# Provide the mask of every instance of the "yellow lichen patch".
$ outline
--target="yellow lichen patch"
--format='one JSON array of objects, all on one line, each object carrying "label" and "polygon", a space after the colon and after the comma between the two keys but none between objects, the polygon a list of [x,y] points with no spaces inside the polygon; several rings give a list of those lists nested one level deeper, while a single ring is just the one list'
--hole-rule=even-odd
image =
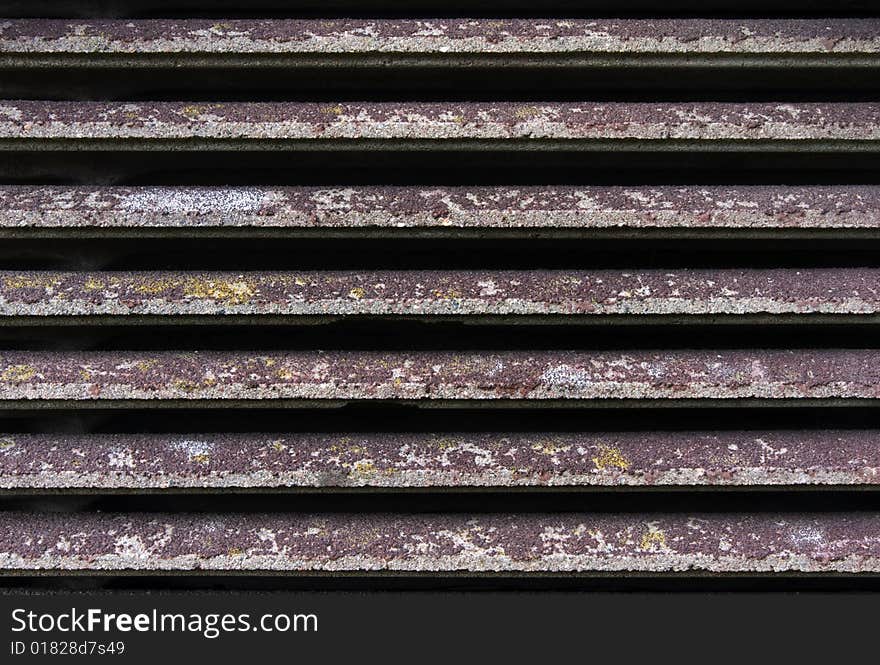
[{"label": "yellow lichen patch", "polygon": [[552,441],[546,440],[535,443],[531,447],[532,450],[538,452],[548,455],[555,455],[569,450],[571,446],[561,446],[555,445]]},{"label": "yellow lichen patch", "polygon": [[36,369],[28,365],[21,364],[7,367],[0,374],[0,379],[9,382],[23,382],[32,379],[36,374]]},{"label": "yellow lichen patch", "polygon": [[191,120],[195,120],[210,108],[208,106],[198,105],[187,105],[181,109],[180,113],[186,117]]},{"label": "yellow lichen patch", "polygon": [[540,114],[541,112],[539,108],[535,106],[525,106],[517,109],[514,114],[517,118],[526,119],[532,118]]},{"label": "yellow lichen patch", "polygon": [[444,438],[439,440],[437,446],[442,450],[447,450],[451,449],[456,448],[458,444],[455,440],[449,439]]},{"label": "yellow lichen patch", "polygon": [[88,381],[92,379],[92,374],[89,370],[85,369],[81,369],[79,373],[80,378],[84,381]]},{"label": "yellow lichen patch", "polygon": [[253,286],[244,280],[206,280],[194,278],[188,280],[184,286],[184,296],[195,298],[219,300],[231,304],[242,304],[248,301],[255,293]]},{"label": "yellow lichen patch", "polygon": [[59,283],[60,279],[56,277],[21,275],[9,276],[4,278],[4,284],[6,288],[11,289],[36,288],[46,288],[53,287]]},{"label": "yellow lichen patch", "polygon": [[271,367],[275,365],[276,364],[276,360],[272,358],[264,358],[263,361],[265,366],[267,367]]},{"label": "yellow lichen patch", "polygon": [[160,294],[178,286],[179,282],[178,280],[166,279],[148,279],[137,284],[134,289],[136,292],[151,295],[155,295]]},{"label": "yellow lichen patch", "polygon": [[244,552],[241,548],[235,547],[233,547],[228,549],[227,554],[230,556],[240,556],[244,554]]},{"label": "yellow lichen patch", "polygon": [[299,286],[306,286],[311,284],[312,283],[308,280],[302,277],[297,276],[294,280],[295,284]]},{"label": "yellow lichen patch", "polygon": [[285,450],[287,446],[286,446],[279,441],[276,441],[271,444],[273,449],[278,452],[281,452]]},{"label": "yellow lichen patch", "polygon": [[11,439],[5,438],[7,439],[0,439],[0,450],[4,450],[15,446],[15,441]]},{"label": "yellow lichen patch", "polygon": [[199,387],[198,383],[189,380],[183,379],[175,379],[172,385],[177,389],[186,392],[193,392]]},{"label": "yellow lichen patch", "polygon": [[344,112],[344,108],[340,105],[335,105],[331,106],[325,106],[321,108],[322,112],[328,115],[332,115],[339,116]]},{"label": "yellow lichen patch", "polygon": [[288,369],[282,367],[275,372],[276,377],[285,380],[290,380],[294,379],[296,375]]},{"label": "yellow lichen patch", "polygon": [[640,549],[647,551],[653,551],[659,549],[667,549],[666,536],[664,532],[654,527],[649,527],[647,531],[643,535],[640,544]]},{"label": "yellow lichen patch", "polygon": [[354,473],[361,475],[370,475],[376,472],[376,468],[373,462],[369,461],[359,461],[354,464],[352,468]]},{"label": "yellow lichen patch", "polygon": [[145,372],[149,370],[157,364],[157,362],[154,358],[150,360],[142,360],[137,362],[136,365],[137,368],[142,371]]},{"label": "yellow lichen patch", "polygon": [[457,299],[462,297],[460,292],[456,290],[452,289],[445,291],[439,289],[434,291],[435,297],[442,299]]},{"label": "yellow lichen patch", "polygon": [[354,287],[356,288],[351,289],[349,293],[349,297],[358,300],[365,298],[366,292],[363,288],[359,287]]},{"label": "yellow lichen patch", "polygon": [[207,464],[210,460],[209,455],[205,454],[195,454],[191,456],[191,460],[203,464]]},{"label": "yellow lichen patch", "polygon": [[83,287],[86,291],[96,291],[105,288],[105,283],[98,279],[90,277],[84,282]]},{"label": "yellow lichen patch", "polygon": [[618,448],[604,445],[600,445],[598,449],[596,457],[593,457],[592,460],[598,470],[604,470],[609,467],[614,467],[622,470],[626,470],[630,467],[631,463]]}]

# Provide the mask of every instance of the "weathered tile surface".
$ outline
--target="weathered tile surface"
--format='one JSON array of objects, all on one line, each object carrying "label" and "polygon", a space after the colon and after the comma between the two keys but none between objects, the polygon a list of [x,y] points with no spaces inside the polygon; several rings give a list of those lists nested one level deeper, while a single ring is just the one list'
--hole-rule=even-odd
[{"label": "weathered tile surface", "polygon": [[0,51],[17,53],[319,53],[567,53],[743,53],[747,54],[838,53],[875,53],[880,51],[880,22],[874,19],[783,20],[629,19],[438,19],[356,20],[124,20],[8,20],[0,23]]},{"label": "weathered tile surface", "polygon": [[590,314],[704,314],[803,313],[862,314],[880,312],[880,271],[872,269],[720,270],[558,271],[335,271],[215,273],[183,272],[24,272],[0,271],[0,316],[48,315],[209,314],[371,315]]},{"label": "weathered tile surface", "polygon": [[485,515],[291,514],[54,514],[0,513],[0,570],[106,571],[111,570],[221,570],[366,573],[383,571],[482,572],[733,572],[880,573],[880,517],[874,514],[624,514]]},{"label": "weathered tile surface", "polygon": [[0,353],[0,400],[54,399],[83,400],[128,399],[437,399],[628,399],[837,398],[880,399],[880,350],[731,350],[727,351],[479,352],[450,352],[307,351],[272,353],[221,352],[39,352],[13,351]]},{"label": "weathered tile surface", "polygon": [[21,227],[47,228],[210,227],[375,228],[645,228],[880,228],[880,188],[872,186],[840,186],[705,186],[669,187],[623,186],[545,187],[537,186],[501,187],[150,187],[0,186],[0,228]]},{"label": "weathered tile surface", "polygon": [[873,430],[819,431],[520,433],[359,434],[355,433],[287,434],[156,434],[118,435],[8,434],[0,437],[0,488],[169,488],[286,487],[331,488],[354,487],[448,487],[679,486],[870,485],[880,484],[880,432]]},{"label": "weathered tile surface", "polygon": [[494,102],[438,103],[368,102],[315,103],[307,102],[100,102],[4,101],[0,103],[0,138],[35,139],[216,139],[259,140],[372,139],[419,140],[603,140],[607,139],[666,140],[880,140],[880,106],[874,103],[754,103]]}]

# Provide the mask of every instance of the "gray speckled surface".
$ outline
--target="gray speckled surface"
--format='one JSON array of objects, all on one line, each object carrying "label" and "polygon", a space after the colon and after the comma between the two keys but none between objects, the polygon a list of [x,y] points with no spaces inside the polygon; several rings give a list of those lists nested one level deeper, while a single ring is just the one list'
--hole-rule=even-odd
[{"label": "gray speckled surface", "polygon": [[531,433],[407,433],[221,434],[211,433],[118,435],[0,434],[0,488],[251,488],[438,487],[681,486],[880,485],[880,432],[875,430],[799,431]]},{"label": "gray speckled surface", "polygon": [[623,186],[539,187],[156,187],[0,186],[0,227],[71,228],[201,227],[384,228],[762,228],[880,228],[880,186],[700,186],[678,187]]},{"label": "gray speckled surface", "polygon": [[559,351],[523,352],[448,351],[428,352],[318,351],[254,353],[242,352],[44,352],[12,351],[0,353],[0,400],[205,399],[411,399],[415,400],[500,399],[791,399],[880,398],[880,350],[727,350],[723,351],[613,351],[591,352]]},{"label": "gray speckled surface", "polygon": [[366,573],[383,571],[486,572],[591,572],[614,571],[655,572],[766,572],[853,573],[880,572],[880,516],[872,513],[770,514],[497,514],[493,515],[283,514],[56,514],[0,512],[0,571],[217,570]]},{"label": "gray speckled surface", "polygon": [[336,315],[365,314],[382,315],[585,314],[706,314],[797,313],[860,314],[880,312],[880,270],[864,269],[573,271],[325,271],[225,273],[175,272],[26,272],[0,271],[0,316],[244,314]]},{"label": "gray speckled surface", "polygon": [[544,19],[460,19],[438,18],[384,20],[379,19],[293,20],[52,20],[0,20],[0,52],[25,53],[263,53],[559,53],[759,53],[875,53],[880,51],[880,24],[876,19],[766,20],[648,19],[577,19],[548,17]]},{"label": "gray speckled surface", "polygon": [[539,140],[543,139],[594,140],[616,139],[661,140],[880,140],[880,105],[873,103],[769,103],[483,102],[463,103],[363,102],[320,103],[300,102],[102,102],[0,101],[0,138],[31,139],[185,139],[190,138],[259,140],[372,139],[423,140]]}]

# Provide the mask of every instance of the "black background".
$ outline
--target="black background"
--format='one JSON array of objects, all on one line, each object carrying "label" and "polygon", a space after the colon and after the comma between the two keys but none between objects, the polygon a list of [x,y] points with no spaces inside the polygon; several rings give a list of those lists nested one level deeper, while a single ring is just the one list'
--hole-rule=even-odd
[{"label": "black background", "polygon": [[127,653],[88,660],[134,663],[181,662],[194,657],[214,662],[355,663],[505,663],[678,662],[801,663],[810,662],[847,663],[852,659],[877,660],[877,596],[865,594],[741,594],[495,593],[259,593],[67,592],[47,594],[6,593],[0,596],[3,641],[0,662],[85,661],[87,657],[71,656],[48,658],[9,655],[9,641],[68,639],[71,633],[41,634],[12,633],[11,610],[20,607],[39,612],[98,607],[108,611],[226,612],[260,614],[265,612],[316,613],[319,621],[317,633],[230,633],[211,640],[194,634],[108,633],[74,633],[74,639],[124,640]]}]

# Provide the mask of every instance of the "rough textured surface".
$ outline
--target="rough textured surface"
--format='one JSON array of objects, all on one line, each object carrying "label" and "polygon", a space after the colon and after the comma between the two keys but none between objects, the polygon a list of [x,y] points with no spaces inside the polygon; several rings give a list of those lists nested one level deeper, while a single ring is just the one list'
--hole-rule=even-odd
[{"label": "rough textured surface", "polygon": [[8,571],[41,570],[172,570],[327,571],[365,573],[373,571],[568,572],[632,571],[649,572],[880,572],[880,516],[870,513],[775,514],[771,515],[714,514],[674,515],[657,514],[451,515],[323,514],[216,515],[116,514],[52,514],[0,513],[0,569]]},{"label": "rough textured surface", "polygon": [[331,315],[358,314],[450,315],[509,314],[629,314],[880,313],[880,271],[872,269],[775,269],[771,270],[531,271],[449,271],[181,273],[155,272],[0,272],[0,316],[16,315],[253,314]]},{"label": "rough textured surface", "polygon": [[[880,574],[880,513],[829,512],[859,504],[851,496],[880,482],[880,432],[873,430],[748,431],[717,432],[362,434],[0,434],[0,486],[16,505],[63,507],[73,512],[0,512],[0,575],[121,571],[348,573],[709,573]],[[175,406],[238,409],[233,428],[269,429],[261,409],[327,406],[338,400],[424,400],[427,406],[525,405],[524,400],[580,408],[584,430],[592,426],[586,407],[634,406],[691,405],[794,406],[880,403],[880,349],[763,350],[751,339],[752,350],[546,351],[113,351],[0,351],[0,401],[9,410],[51,411],[47,419],[28,418],[22,429],[70,429],[89,408],[120,410],[153,407],[156,424]],[[864,79],[880,58],[880,21],[617,20],[7,21],[0,19],[0,68],[24,86],[31,67],[78,98],[89,95],[88,73],[117,71],[100,85],[121,91],[129,68],[142,68],[138,81],[171,98],[155,71],[209,72],[203,89],[224,72],[266,70],[246,86],[294,89],[273,77],[283,67],[308,85],[321,67],[380,68],[474,67],[581,67],[591,81],[643,66],[682,70],[693,87],[713,70],[769,71],[765,86],[790,64],[802,82],[843,66],[841,81]],[[868,103],[360,102],[0,102],[0,147],[45,182],[221,181],[204,171],[65,174],[52,155],[88,166],[89,150],[108,149],[123,171],[138,162],[138,151],[282,150],[291,166],[298,150],[469,150],[662,151],[766,153],[875,152],[880,144],[880,105]],[[878,312],[877,269],[790,270],[148,273],[0,271],[0,317],[126,314],[695,314],[790,313],[869,314]],[[880,187],[335,187],[329,187],[0,187],[0,225],[8,229],[146,227],[435,228],[535,228],[880,228]],[[622,514],[355,514],[329,513],[222,513],[235,488],[444,487],[465,495],[468,488],[575,487],[650,486],[831,486],[839,489],[817,514],[788,514],[769,504],[755,514],[652,513],[658,506],[633,496],[615,509],[647,511]],[[114,489],[221,488],[207,514],[104,513],[107,499],[72,499],[76,487],[105,495]],[[26,340],[23,320],[9,320],[13,345],[48,344]],[[220,428],[193,416],[192,430]],[[92,345],[120,346],[112,332]],[[487,510],[476,492],[471,507]],[[643,346],[670,340],[646,336]],[[743,429],[767,424],[743,419]]]},{"label": "rough textured surface", "polygon": [[875,485],[880,483],[880,431],[629,432],[577,433],[319,434],[198,434],[108,435],[10,434],[0,436],[0,488],[68,488],[387,487],[652,486]]},{"label": "rough textured surface", "polygon": [[87,21],[6,20],[0,23],[0,52],[31,53],[350,53],[543,53],[566,52],[611,53],[873,53],[880,51],[880,21],[873,19],[779,20],[738,20],[672,19],[631,20],[611,19],[436,19],[410,20],[191,20]]},{"label": "rough textured surface", "polygon": [[342,187],[82,187],[60,186],[0,186],[0,227],[208,227],[231,226],[325,228],[369,227],[384,228],[442,227],[461,228],[597,228],[620,227],[643,228],[876,228],[880,227],[880,186],[794,187],[778,186],[602,187]]},{"label": "rough textured surface", "polygon": [[873,103],[559,103],[484,102],[474,103],[412,103],[390,102],[364,103],[246,102],[204,103],[168,102],[66,102],[0,101],[0,138],[113,139],[179,139],[192,138],[257,140],[360,139],[437,140],[451,139],[504,140],[570,139],[575,140],[630,139],[653,140],[685,139],[708,140],[880,140],[880,105]]},{"label": "rough textured surface", "polygon": [[880,350],[735,351],[567,352],[327,352],[313,351],[273,353],[217,352],[3,352],[0,356],[0,399],[60,399],[83,400],[122,399],[486,399],[512,399],[827,398],[880,398]]}]

